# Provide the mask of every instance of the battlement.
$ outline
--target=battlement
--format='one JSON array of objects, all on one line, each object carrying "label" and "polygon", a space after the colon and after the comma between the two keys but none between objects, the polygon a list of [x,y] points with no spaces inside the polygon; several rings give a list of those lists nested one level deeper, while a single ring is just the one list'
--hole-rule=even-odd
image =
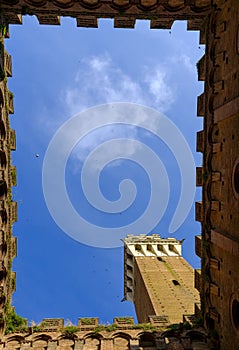
[{"label": "battlement", "polygon": [[126,0],[83,0],[75,1],[71,0],[63,1],[46,1],[16,0],[14,1],[2,0],[0,6],[4,14],[6,21],[10,24],[22,24],[22,16],[29,15],[36,15],[40,24],[49,25],[60,25],[62,16],[66,16],[75,18],[78,27],[98,27],[98,20],[102,18],[114,18],[114,28],[134,28],[137,19],[150,20],[150,28],[155,29],[170,29],[175,20],[188,20],[188,30],[198,30],[211,10],[211,0],[191,0],[189,4],[182,0],[173,1],[169,0],[160,1],[160,3],[155,0],[138,0],[134,1]]},{"label": "battlement", "polygon": [[130,255],[136,256],[153,256],[157,257],[166,256],[182,256],[182,250],[181,246],[183,242],[174,238],[161,238],[159,234],[154,234],[149,236],[142,234],[137,236],[129,235],[124,239],[125,248],[128,255],[127,257],[130,261]]},{"label": "battlement", "polygon": [[17,330],[13,333],[3,336],[0,342],[0,349],[22,350],[28,348],[49,350],[68,349],[77,350],[81,349],[88,350],[115,349],[119,350],[144,348],[144,346],[150,347],[151,350],[161,349],[166,349],[167,344],[180,345],[180,349],[195,350],[200,349],[195,346],[195,339],[200,346],[204,345],[203,349],[210,349],[210,342],[204,330],[199,326],[191,325],[185,318],[184,323],[176,325],[164,325],[158,326],[157,322],[162,321],[159,317],[149,316],[149,322],[146,324],[135,324],[133,317],[114,317],[114,324],[106,325],[98,324],[98,318],[78,318],[78,326],[70,325],[64,327],[64,320],[60,318],[51,318],[43,319],[41,324]]},{"label": "battlement", "polygon": [[[238,290],[239,220],[238,212],[239,204],[239,162],[238,158],[239,146],[238,122],[239,114],[239,23],[238,19],[239,2],[235,0],[62,0],[1,0],[0,11],[1,38],[0,63],[0,129],[1,133],[0,152],[1,201],[0,206],[1,234],[1,283],[0,334],[5,328],[6,306],[11,300],[11,294],[15,286],[15,275],[10,273],[12,259],[16,251],[16,245],[12,239],[11,224],[17,220],[17,206],[12,200],[11,186],[16,184],[16,173],[12,168],[10,151],[16,149],[15,132],[9,128],[9,115],[14,113],[13,98],[7,87],[7,79],[12,75],[11,58],[4,48],[3,37],[9,37],[8,28],[10,24],[22,24],[22,16],[35,15],[40,24],[59,25],[62,16],[75,18],[78,27],[97,27],[99,18],[114,20],[114,26],[118,28],[133,28],[137,20],[150,20],[150,28],[159,29],[170,29],[175,20],[187,20],[189,30],[200,30],[200,44],[206,44],[205,56],[198,62],[198,78],[205,81],[204,91],[198,98],[197,115],[204,118],[203,130],[197,132],[197,151],[203,153],[203,165],[197,168],[197,186],[202,186],[202,202],[196,202],[195,214],[196,220],[202,224],[201,238],[196,237],[196,252],[202,260],[201,275],[198,269],[194,275],[181,256],[181,244],[177,240],[166,243],[159,237],[153,237],[151,243],[146,236],[127,237],[128,242],[125,249],[125,297],[134,301],[143,315],[152,315],[154,309],[159,321],[168,322],[162,311],[164,305],[168,305],[178,312],[183,288],[187,287],[184,294],[191,289],[191,281],[196,283],[202,297],[202,314],[205,327],[216,335],[214,345],[210,344],[209,349],[215,348],[237,350],[239,335],[239,294]],[[192,350],[207,348],[205,337],[202,332],[195,330],[182,333],[180,338],[168,328],[164,333],[133,329],[123,330],[104,328],[96,334],[92,327],[99,327],[96,320],[90,324],[83,323],[70,329],[53,331],[57,323],[47,320],[47,327],[44,331],[33,327],[22,333],[12,334],[3,337],[0,344],[0,349],[22,350],[29,348],[49,350],[110,349],[137,349],[141,348],[156,349],[185,349]],[[185,302],[183,311],[188,310],[188,306]],[[172,341],[179,344],[170,346]],[[131,323],[126,327],[135,327]],[[81,327],[88,328],[84,332]]]}]

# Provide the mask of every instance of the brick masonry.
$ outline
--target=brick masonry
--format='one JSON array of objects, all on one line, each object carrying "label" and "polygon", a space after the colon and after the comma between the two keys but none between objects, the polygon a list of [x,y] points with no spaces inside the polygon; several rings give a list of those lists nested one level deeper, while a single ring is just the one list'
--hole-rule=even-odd
[{"label": "brick masonry", "polygon": [[[7,77],[11,77],[11,59],[4,49],[3,36],[8,37],[8,23],[20,24],[24,15],[37,15],[39,23],[59,25],[61,16],[71,16],[75,18],[78,26],[97,27],[98,18],[114,18],[115,26],[132,28],[137,19],[148,19],[152,28],[170,28],[175,20],[188,20],[188,30],[200,30],[200,44],[206,44],[205,57],[198,63],[199,80],[205,80],[204,92],[198,99],[198,115],[204,118],[204,129],[197,133],[197,150],[203,153],[202,169],[198,171],[198,186],[202,185],[202,202],[196,204],[196,219],[202,223],[201,244],[202,271],[200,285],[198,276],[197,285],[201,286],[201,300],[204,325],[209,333],[214,335],[215,341],[220,342],[220,350],[239,350],[239,283],[237,269],[238,264],[239,216],[239,148],[238,143],[239,107],[239,3],[235,0],[117,0],[51,0],[1,0],[1,64],[0,97],[1,118],[0,125],[1,139],[0,168],[2,198],[1,205],[1,259],[2,263],[1,274],[1,286],[2,290],[0,308],[0,328],[4,329],[4,306],[9,299],[14,288],[14,278],[5,272],[11,268],[11,260],[15,253],[16,246],[11,238],[11,224],[16,218],[16,206],[8,205],[12,202],[10,188],[16,176],[11,176],[10,149],[15,150],[15,135],[9,125],[9,113],[13,113],[13,99],[7,88]],[[8,191],[10,197],[5,196]]]}]

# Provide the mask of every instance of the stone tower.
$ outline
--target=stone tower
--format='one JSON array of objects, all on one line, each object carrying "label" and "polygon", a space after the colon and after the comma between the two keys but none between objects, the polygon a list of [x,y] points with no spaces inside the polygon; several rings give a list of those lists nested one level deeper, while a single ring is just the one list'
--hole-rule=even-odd
[{"label": "stone tower", "polygon": [[169,238],[165,239],[156,234],[149,236],[143,235],[136,236],[128,235],[124,241],[124,253],[125,257],[124,262],[124,291],[126,300],[134,301],[138,322],[143,323],[148,322],[148,316],[156,315],[161,317],[165,322],[170,324],[182,322],[184,314],[194,314],[195,304],[199,302],[199,293],[194,287],[194,270],[185,260],[182,256],[182,243],[174,238]]}]

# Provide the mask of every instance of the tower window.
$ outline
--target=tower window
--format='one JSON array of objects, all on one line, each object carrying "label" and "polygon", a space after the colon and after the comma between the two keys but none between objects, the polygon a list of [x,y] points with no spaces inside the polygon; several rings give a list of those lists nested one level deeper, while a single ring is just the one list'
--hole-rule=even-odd
[{"label": "tower window", "polygon": [[236,160],[236,161],[233,168],[232,175],[232,185],[234,194],[237,199],[239,199],[239,156]]},{"label": "tower window", "polygon": [[127,270],[133,271],[133,270],[132,266],[131,266],[127,264]]},{"label": "tower window", "polygon": [[234,188],[237,194],[239,194],[239,163],[238,163],[235,168],[234,171]]},{"label": "tower window", "polygon": [[180,283],[176,280],[172,280],[172,281],[175,286],[180,285]]},{"label": "tower window", "polygon": [[239,329],[239,304],[238,300],[234,299],[236,300],[233,300],[232,305],[232,318],[234,325],[237,330]]},{"label": "tower window", "polygon": [[136,244],[135,247],[136,252],[137,251],[141,251],[141,245],[140,244]]},{"label": "tower window", "polygon": [[158,244],[157,247],[158,250],[162,252],[164,251],[163,246],[164,245]]}]

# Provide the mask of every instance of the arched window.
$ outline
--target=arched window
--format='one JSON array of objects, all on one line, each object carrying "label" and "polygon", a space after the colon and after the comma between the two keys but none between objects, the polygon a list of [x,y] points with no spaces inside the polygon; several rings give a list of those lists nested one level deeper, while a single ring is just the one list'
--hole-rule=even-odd
[{"label": "arched window", "polygon": [[[0,121],[0,140],[4,140],[6,137],[6,131],[5,126],[3,122],[4,121]],[[0,108],[0,117],[1,115],[1,106]]]},{"label": "arched window", "polygon": [[4,105],[4,96],[1,88],[0,90],[0,110]]},{"label": "arched window", "polygon": [[86,338],[85,341],[83,349],[86,350],[100,350],[100,340],[98,338],[94,337],[88,337],[90,338]]},{"label": "arched window", "polygon": [[119,336],[113,339],[113,349],[116,350],[128,350],[130,348],[129,345],[129,340],[124,337],[120,336]]},{"label": "arched window", "polygon": [[0,170],[3,169],[5,169],[6,168],[7,160],[5,152],[1,151],[0,152]]},{"label": "arched window", "polygon": [[5,181],[0,180],[0,200],[3,200],[7,195],[7,185]]},{"label": "arched window", "polygon": [[7,340],[6,349],[16,350],[20,350],[21,344],[19,339],[13,339],[15,338],[11,339],[8,342]]},{"label": "arched window", "polygon": [[33,344],[32,345],[33,349],[31,350],[46,350],[47,348],[48,342],[46,340],[41,339],[33,341]]},{"label": "arched window", "polygon": [[139,347],[142,347],[143,349],[152,350],[156,350],[156,347],[154,335],[149,333],[144,333],[140,336],[139,343]]}]

